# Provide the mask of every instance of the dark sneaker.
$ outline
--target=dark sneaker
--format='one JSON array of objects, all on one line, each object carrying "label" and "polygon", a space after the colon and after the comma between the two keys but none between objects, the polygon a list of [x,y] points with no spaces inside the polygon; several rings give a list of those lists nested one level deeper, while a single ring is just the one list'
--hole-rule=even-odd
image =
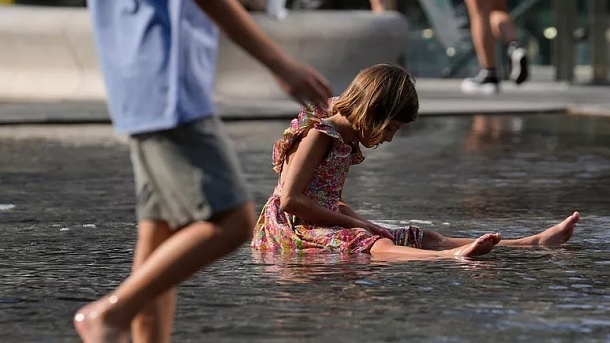
[{"label": "dark sneaker", "polygon": [[521,47],[514,48],[509,48],[508,52],[510,63],[510,70],[509,79],[515,82],[517,85],[522,83],[528,79],[528,64],[527,53],[525,49]]},{"label": "dark sneaker", "polygon": [[489,72],[485,70],[481,70],[475,77],[471,78],[467,78],[462,81],[461,85],[461,89],[463,93],[470,94],[484,94],[488,95],[495,94],[499,92],[499,81],[496,75],[489,75]]}]

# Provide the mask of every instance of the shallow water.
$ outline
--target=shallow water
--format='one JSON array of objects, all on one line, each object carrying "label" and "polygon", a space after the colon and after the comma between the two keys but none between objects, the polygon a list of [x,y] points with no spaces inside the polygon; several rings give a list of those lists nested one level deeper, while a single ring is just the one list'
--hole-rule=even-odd
[{"label": "shallow water", "polygon": [[[345,190],[345,198],[362,214],[391,225],[414,224],[455,236],[472,237],[494,230],[509,238],[532,234],[552,225],[578,209],[582,216],[572,241],[558,249],[500,248],[486,256],[470,260],[414,261],[409,262],[373,260],[367,255],[348,256],[328,255],[260,256],[246,247],[195,276],[181,287],[174,341],[179,342],[439,342],[610,342],[610,119],[586,117],[528,115],[516,116],[425,117],[403,130],[395,140],[367,153],[367,162],[353,168]],[[127,146],[105,125],[0,127],[0,342],[77,342],[70,321],[76,308],[114,288],[129,272],[135,234],[132,181]],[[277,180],[271,169],[271,145],[287,125],[287,121],[228,123],[258,206],[262,206]]]}]

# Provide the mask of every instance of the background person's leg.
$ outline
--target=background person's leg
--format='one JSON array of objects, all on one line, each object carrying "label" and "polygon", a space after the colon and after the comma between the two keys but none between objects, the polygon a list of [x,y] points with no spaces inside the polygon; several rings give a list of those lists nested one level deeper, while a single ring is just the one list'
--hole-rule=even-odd
[{"label": "background person's leg", "polygon": [[506,0],[489,0],[494,3],[494,8],[490,14],[490,23],[493,34],[496,39],[503,42],[508,46],[507,53],[509,60],[509,78],[517,84],[521,84],[528,79],[529,70],[527,55],[526,51],[519,42],[516,28],[514,23],[507,10]]},{"label": "background person's leg", "polygon": [[495,2],[492,0],[465,0],[469,14],[471,34],[477,57],[480,67],[484,69],[496,68],[495,60],[494,45],[495,41],[490,22],[490,16],[495,7]]},{"label": "background person's leg", "polygon": [[472,40],[480,67],[480,71],[475,77],[466,79],[462,82],[461,88],[463,92],[468,93],[494,94],[499,91],[499,82],[496,73],[496,67],[494,46],[495,41],[490,22],[490,16],[495,7],[495,2],[492,0],[465,0],[469,15]]},{"label": "background person's leg", "polygon": [[506,2],[505,0],[489,0],[490,3],[494,4],[489,16],[490,27],[495,38],[496,39],[507,44],[514,41],[517,41],[517,32],[513,21],[508,12]]},{"label": "background person's leg", "polygon": [[370,0],[370,3],[371,11],[376,13],[380,13],[385,11],[384,0]]}]

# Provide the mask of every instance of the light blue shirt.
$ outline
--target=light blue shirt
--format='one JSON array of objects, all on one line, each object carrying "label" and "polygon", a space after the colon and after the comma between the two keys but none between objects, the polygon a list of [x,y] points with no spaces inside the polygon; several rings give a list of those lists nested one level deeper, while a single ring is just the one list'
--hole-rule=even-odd
[{"label": "light blue shirt", "polygon": [[212,99],[218,42],[217,28],[192,0],[89,0],[96,43],[104,76],[109,110],[115,128],[118,132],[132,134],[164,130],[214,114]]}]

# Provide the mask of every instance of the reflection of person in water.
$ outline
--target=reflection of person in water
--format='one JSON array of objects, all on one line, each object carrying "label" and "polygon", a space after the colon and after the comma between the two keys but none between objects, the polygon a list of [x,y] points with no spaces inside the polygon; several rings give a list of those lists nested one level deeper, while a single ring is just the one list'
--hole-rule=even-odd
[{"label": "reflection of person in water", "polygon": [[[468,153],[474,153],[480,151],[486,147],[495,144],[499,144],[506,143],[503,140],[510,138],[510,135],[502,134],[508,132],[512,133],[521,131],[522,127],[522,119],[520,118],[502,115],[474,115],[472,121],[472,125],[470,130],[465,138],[463,143],[464,151]],[[507,143],[513,143],[512,141],[506,142]]]},{"label": "reflection of person in water", "polygon": [[326,280],[331,275],[336,279],[348,280],[353,281],[366,277],[365,272],[356,265],[370,265],[370,256],[363,254],[352,255],[338,254],[309,254],[300,252],[296,252],[284,254],[277,254],[273,252],[252,249],[252,253],[253,261],[263,266],[263,273],[272,275],[279,283],[313,283]]}]

